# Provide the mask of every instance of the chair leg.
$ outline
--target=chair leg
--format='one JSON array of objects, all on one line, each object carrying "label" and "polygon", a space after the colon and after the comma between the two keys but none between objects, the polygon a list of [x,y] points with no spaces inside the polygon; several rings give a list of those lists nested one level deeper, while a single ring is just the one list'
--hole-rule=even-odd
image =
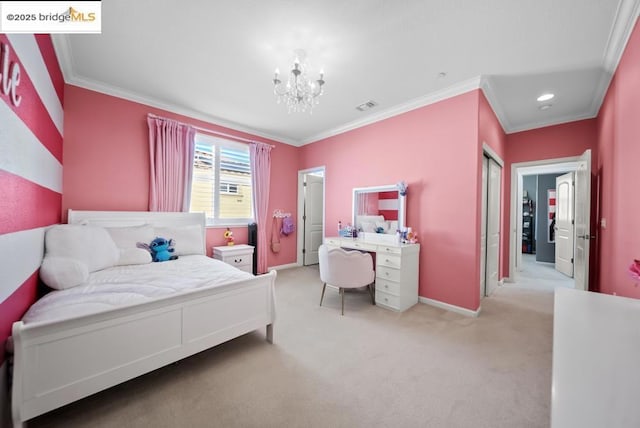
[{"label": "chair leg", "polygon": [[344,315],[344,288],[340,288],[340,292],[342,296],[342,315]]},{"label": "chair leg", "polygon": [[320,305],[321,307],[323,299],[326,287],[326,283],[323,284],[322,292],[321,296]]},{"label": "chair leg", "polygon": [[372,304],[375,305],[375,292],[373,287],[374,285],[374,283],[372,283],[367,286],[367,287],[372,300]]}]

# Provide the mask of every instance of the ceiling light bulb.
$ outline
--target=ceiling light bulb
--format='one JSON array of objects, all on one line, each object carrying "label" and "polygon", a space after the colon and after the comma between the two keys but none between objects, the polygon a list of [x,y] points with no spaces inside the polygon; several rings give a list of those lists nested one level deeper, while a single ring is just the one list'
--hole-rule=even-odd
[{"label": "ceiling light bulb", "polygon": [[552,93],[546,93],[541,95],[537,98],[538,103],[539,102],[542,102],[547,101],[553,99],[555,95]]}]

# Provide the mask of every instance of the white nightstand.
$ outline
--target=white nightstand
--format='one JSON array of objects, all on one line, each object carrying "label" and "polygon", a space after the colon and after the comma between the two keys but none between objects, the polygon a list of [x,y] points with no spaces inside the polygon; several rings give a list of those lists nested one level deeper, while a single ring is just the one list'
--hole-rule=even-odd
[{"label": "white nightstand", "polygon": [[253,273],[253,257],[254,247],[249,245],[241,244],[230,246],[219,246],[213,247],[213,258],[220,260],[237,268],[246,272]]}]

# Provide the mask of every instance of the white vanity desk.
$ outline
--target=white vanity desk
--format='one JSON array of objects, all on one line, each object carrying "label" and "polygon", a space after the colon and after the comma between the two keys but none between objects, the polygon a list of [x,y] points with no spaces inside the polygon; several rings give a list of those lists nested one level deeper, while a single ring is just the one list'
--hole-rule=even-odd
[{"label": "white vanity desk", "polygon": [[[330,247],[339,247],[360,250],[375,253],[376,264],[375,297],[376,304],[395,311],[404,311],[418,302],[419,264],[419,244],[400,244],[393,242],[383,242],[375,237],[371,239],[361,238],[325,237],[324,244]],[[389,236],[390,239],[396,236]]]}]

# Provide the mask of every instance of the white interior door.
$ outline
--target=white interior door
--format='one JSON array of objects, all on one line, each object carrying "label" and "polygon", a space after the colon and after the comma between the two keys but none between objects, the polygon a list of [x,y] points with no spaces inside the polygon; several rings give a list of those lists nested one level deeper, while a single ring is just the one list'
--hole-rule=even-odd
[{"label": "white interior door", "polygon": [[304,211],[304,232],[303,255],[303,265],[318,264],[318,247],[322,244],[323,238],[323,210],[323,199],[324,177],[307,174],[305,178]]},{"label": "white interior door", "polygon": [[486,232],[487,236],[486,269],[486,295],[490,295],[497,288],[499,281],[499,261],[500,239],[500,203],[501,181],[501,168],[493,159],[489,159],[488,165],[487,208],[487,228]]},{"label": "white interior door", "polygon": [[574,173],[570,172],[556,178],[556,205],[554,235],[555,245],[555,269],[569,277],[573,277],[574,271]]},{"label": "white interior door", "polygon": [[487,240],[487,201],[488,169],[488,158],[483,156],[482,173],[482,189],[481,212],[481,229],[480,252],[481,256],[480,263],[480,298],[482,299],[486,294],[486,262]]},{"label": "white interior door", "polygon": [[591,235],[590,228],[591,192],[591,150],[586,150],[580,158],[576,172],[575,189],[575,230],[576,234],[574,260],[574,268],[575,288],[582,290],[589,290],[589,252]]}]

